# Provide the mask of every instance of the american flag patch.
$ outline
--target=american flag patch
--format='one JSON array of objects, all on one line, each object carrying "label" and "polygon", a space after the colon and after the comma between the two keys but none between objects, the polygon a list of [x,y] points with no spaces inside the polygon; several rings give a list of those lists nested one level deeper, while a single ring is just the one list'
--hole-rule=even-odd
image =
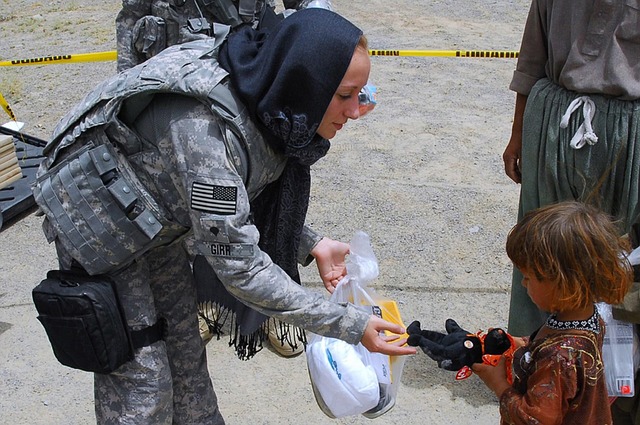
[{"label": "american flag patch", "polygon": [[233,186],[224,186],[214,185],[206,183],[195,182],[192,184],[191,203],[191,208],[197,210],[209,213],[221,215],[232,215],[236,213],[237,197],[237,187]]}]

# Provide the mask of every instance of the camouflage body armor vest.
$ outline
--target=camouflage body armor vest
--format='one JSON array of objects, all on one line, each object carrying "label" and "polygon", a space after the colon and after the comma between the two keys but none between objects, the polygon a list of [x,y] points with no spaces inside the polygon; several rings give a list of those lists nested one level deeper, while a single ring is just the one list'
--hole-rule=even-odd
[{"label": "camouflage body armor vest", "polygon": [[108,273],[123,268],[154,247],[167,244],[186,234],[189,229],[172,221],[170,215],[138,178],[129,157],[142,150],[139,138],[122,122],[121,117],[136,109],[141,112],[155,93],[176,93],[194,97],[209,106],[214,114],[221,117],[226,126],[223,132],[227,137],[243,138],[236,102],[223,80],[229,75],[217,62],[218,49],[229,32],[229,26],[217,25],[215,37],[172,47],[144,63],[117,75],[99,85],[60,122],[54,131],[53,138],[43,151],[46,156],[39,169],[33,190],[35,201],[46,216],[43,226],[49,242],[56,240],[90,275]]}]

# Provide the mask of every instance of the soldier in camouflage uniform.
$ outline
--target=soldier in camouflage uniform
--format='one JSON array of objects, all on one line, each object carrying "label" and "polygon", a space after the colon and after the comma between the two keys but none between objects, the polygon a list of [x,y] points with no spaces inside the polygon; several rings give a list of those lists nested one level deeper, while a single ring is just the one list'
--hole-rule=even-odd
[{"label": "soldier in camouflage uniform", "polygon": [[[284,16],[275,16],[275,0],[123,0],[123,7],[116,19],[118,54],[117,68],[119,72],[139,64],[172,45],[212,37],[214,29],[214,22],[226,24],[236,29],[241,24],[246,24],[258,29],[273,26]],[[288,357],[300,354],[306,341],[306,336],[303,331],[273,319],[268,327],[256,324],[251,326],[251,330],[241,335],[234,328],[231,337],[239,357],[247,360],[262,347],[263,333],[265,331],[272,346],[279,354]],[[214,334],[220,335],[220,305],[215,305],[207,290],[198,280],[203,274],[197,275],[199,329],[202,337],[206,342],[210,341]],[[305,7],[312,0],[283,0],[283,6],[290,11]],[[330,0],[322,0],[325,8],[331,9]],[[210,275],[210,270],[204,270],[204,276]],[[228,317],[225,313],[222,317]]]},{"label": "soldier in camouflage uniform", "polygon": [[309,192],[309,165],[326,154],[330,140],[349,119],[358,119],[358,93],[367,81],[370,65],[365,42],[360,30],[335,13],[318,8],[297,12],[266,34],[247,27],[228,36],[224,32],[207,39],[172,47],[101,84],[59,123],[47,147],[33,195],[46,216],[43,226],[49,242],[55,241],[62,269],[80,265],[90,274],[107,274],[115,281],[130,328],[141,329],[163,318],[168,322],[165,339],[135,351],[135,358],[108,375],[95,374],[95,410],[99,424],[224,424],[208,372],[204,345],[198,333],[195,290],[190,264],[193,254],[203,256],[227,290],[254,310],[319,334],[365,345],[369,350],[392,355],[413,354],[414,349],[380,336],[383,329],[402,334],[404,329],[350,305],[335,304],[305,289],[292,280],[287,258],[274,260],[262,249],[263,245],[273,256],[284,251],[303,263],[314,257],[326,286],[334,285],[344,273],[345,244],[320,236],[303,226]]}]

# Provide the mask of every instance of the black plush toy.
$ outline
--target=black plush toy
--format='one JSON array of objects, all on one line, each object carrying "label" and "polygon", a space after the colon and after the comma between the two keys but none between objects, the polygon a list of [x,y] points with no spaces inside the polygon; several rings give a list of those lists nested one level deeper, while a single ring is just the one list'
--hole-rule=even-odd
[{"label": "black plush toy", "polygon": [[[503,354],[508,359],[507,371],[510,372],[510,364],[515,346],[513,338],[501,328],[492,328],[487,333],[479,332],[474,334],[461,328],[454,319],[447,319],[445,323],[446,334],[429,330],[421,330],[419,321],[412,322],[406,330],[409,335],[407,343],[412,346],[420,347],[424,353],[437,362],[438,366],[443,369],[458,372],[456,379],[463,379],[471,375],[471,365],[475,363],[483,363],[495,365]],[[511,376],[508,372],[508,378],[511,383]]]}]

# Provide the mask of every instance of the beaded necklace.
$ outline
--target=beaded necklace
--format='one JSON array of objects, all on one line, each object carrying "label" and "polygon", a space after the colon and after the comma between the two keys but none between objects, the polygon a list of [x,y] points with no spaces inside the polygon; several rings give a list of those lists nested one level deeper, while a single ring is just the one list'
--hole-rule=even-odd
[{"label": "beaded necklace", "polygon": [[597,334],[600,332],[599,314],[596,307],[594,310],[594,314],[590,318],[583,320],[560,321],[556,319],[558,313],[551,314],[546,321],[546,326],[552,329],[559,330],[572,330],[570,329],[591,331]]}]

